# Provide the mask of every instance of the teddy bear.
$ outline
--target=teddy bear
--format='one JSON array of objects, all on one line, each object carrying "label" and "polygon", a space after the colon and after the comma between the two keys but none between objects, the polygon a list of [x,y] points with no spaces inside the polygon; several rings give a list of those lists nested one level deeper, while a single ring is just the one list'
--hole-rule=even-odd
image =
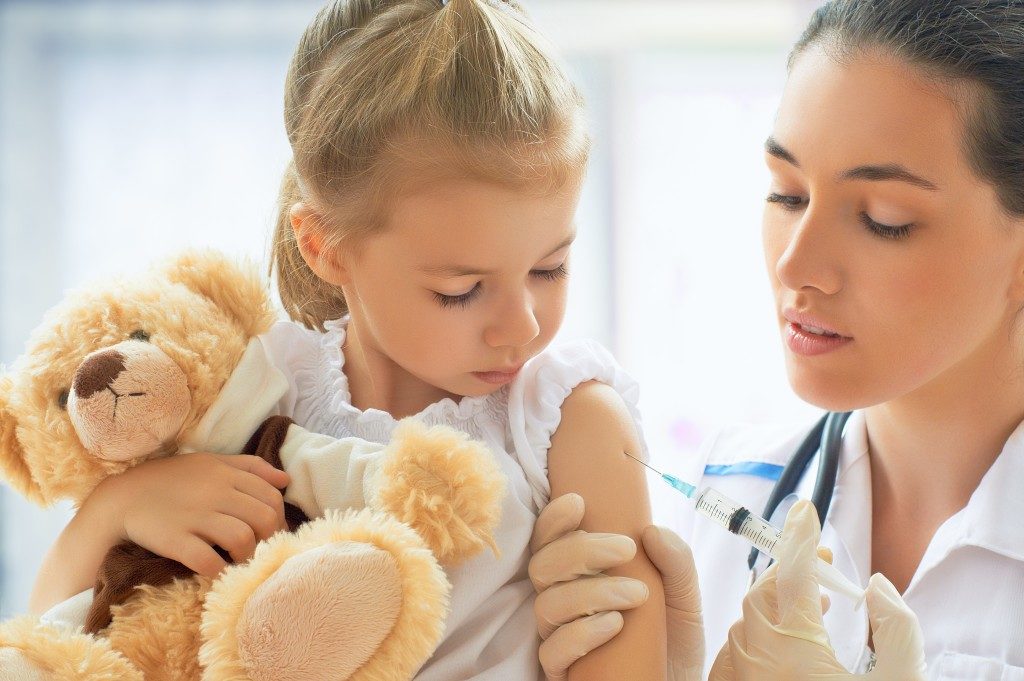
[{"label": "teddy bear", "polygon": [[79,505],[102,480],[152,458],[192,452],[254,453],[291,474],[285,497],[288,528],[259,543],[251,560],[230,566],[212,581],[127,541],[110,549],[91,594],[82,594],[89,609],[81,626],[26,617],[0,623],[0,680],[57,681],[155,680],[252,681],[410,679],[440,641],[450,588],[443,570],[493,545],[505,480],[485,446],[443,425],[429,428],[406,418],[386,445],[350,438],[336,439],[306,431],[276,412],[288,383],[270,360],[259,337],[276,321],[271,300],[256,271],[215,252],[187,252],[142,275],[100,283],[70,294],[33,333],[24,352],[0,378],[0,471],[11,486],[42,506],[66,498]]}]

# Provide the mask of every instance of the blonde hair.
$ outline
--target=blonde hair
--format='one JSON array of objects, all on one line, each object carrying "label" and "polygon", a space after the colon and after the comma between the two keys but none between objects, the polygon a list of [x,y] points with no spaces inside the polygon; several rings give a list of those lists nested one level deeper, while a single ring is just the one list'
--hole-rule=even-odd
[{"label": "blonde hair", "polygon": [[379,230],[385,221],[386,199],[404,189],[457,176],[477,178],[540,192],[552,192],[582,182],[590,145],[583,118],[581,97],[516,3],[493,0],[425,0],[337,0],[322,8],[304,33],[292,59],[286,81],[285,123],[293,154],[281,187],[272,256],[282,302],[290,317],[313,329],[348,312],[341,290],[320,279],[302,259],[290,220],[290,207],[304,201],[324,218],[324,249],[329,250]]}]

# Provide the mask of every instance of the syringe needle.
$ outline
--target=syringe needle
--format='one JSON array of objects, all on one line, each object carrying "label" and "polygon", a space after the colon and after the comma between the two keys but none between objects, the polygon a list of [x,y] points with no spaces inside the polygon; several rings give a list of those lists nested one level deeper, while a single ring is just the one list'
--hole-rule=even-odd
[{"label": "syringe needle", "polygon": [[661,472],[644,462],[631,455],[626,452],[623,452],[626,456],[636,461],[661,476],[663,475]]}]

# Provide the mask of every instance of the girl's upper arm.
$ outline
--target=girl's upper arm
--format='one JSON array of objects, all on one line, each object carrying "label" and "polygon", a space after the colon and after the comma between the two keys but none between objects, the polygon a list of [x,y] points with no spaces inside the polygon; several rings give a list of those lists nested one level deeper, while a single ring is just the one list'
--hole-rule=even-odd
[{"label": "girl's upper arm", "polygon": [[640,533],[652,521],[644,468],[623,453],[641,458],[640,436],[623,400],[615,390],[602,383],[591,381],[576,388],[562,404],[562,417],[548,453],[548,473],[552,499],[571,491],[583,496],[586,509],[581,530],[623,534],[632,537],[638,546],[636,557],[629,563],[608,573],[640,579],[648,586],[650,596],[643,606],[623,613],[624,629],[610,641],[579,660],[570,669],[569,678],[590,681],[632,679],[664,679],[666,672],[666,617],[661,577],[643,551]]}]

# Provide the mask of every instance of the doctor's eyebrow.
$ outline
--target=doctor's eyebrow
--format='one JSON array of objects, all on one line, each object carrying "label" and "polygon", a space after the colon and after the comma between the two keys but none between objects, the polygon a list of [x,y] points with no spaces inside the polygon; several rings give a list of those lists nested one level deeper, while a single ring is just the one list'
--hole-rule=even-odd
[{"label": "doctor's eyebrow", "polygon": [[[892,163],[888,164],[860,166],[840,172],[838,180],[895,181],[904,182],[920,188],[932,191],[938,190],[938,186],[934,183],[913,173],[900,164]],[[765,151],[770,155],[799,168],[800,164],[795,157],[771,136],[765,141]]]}]

